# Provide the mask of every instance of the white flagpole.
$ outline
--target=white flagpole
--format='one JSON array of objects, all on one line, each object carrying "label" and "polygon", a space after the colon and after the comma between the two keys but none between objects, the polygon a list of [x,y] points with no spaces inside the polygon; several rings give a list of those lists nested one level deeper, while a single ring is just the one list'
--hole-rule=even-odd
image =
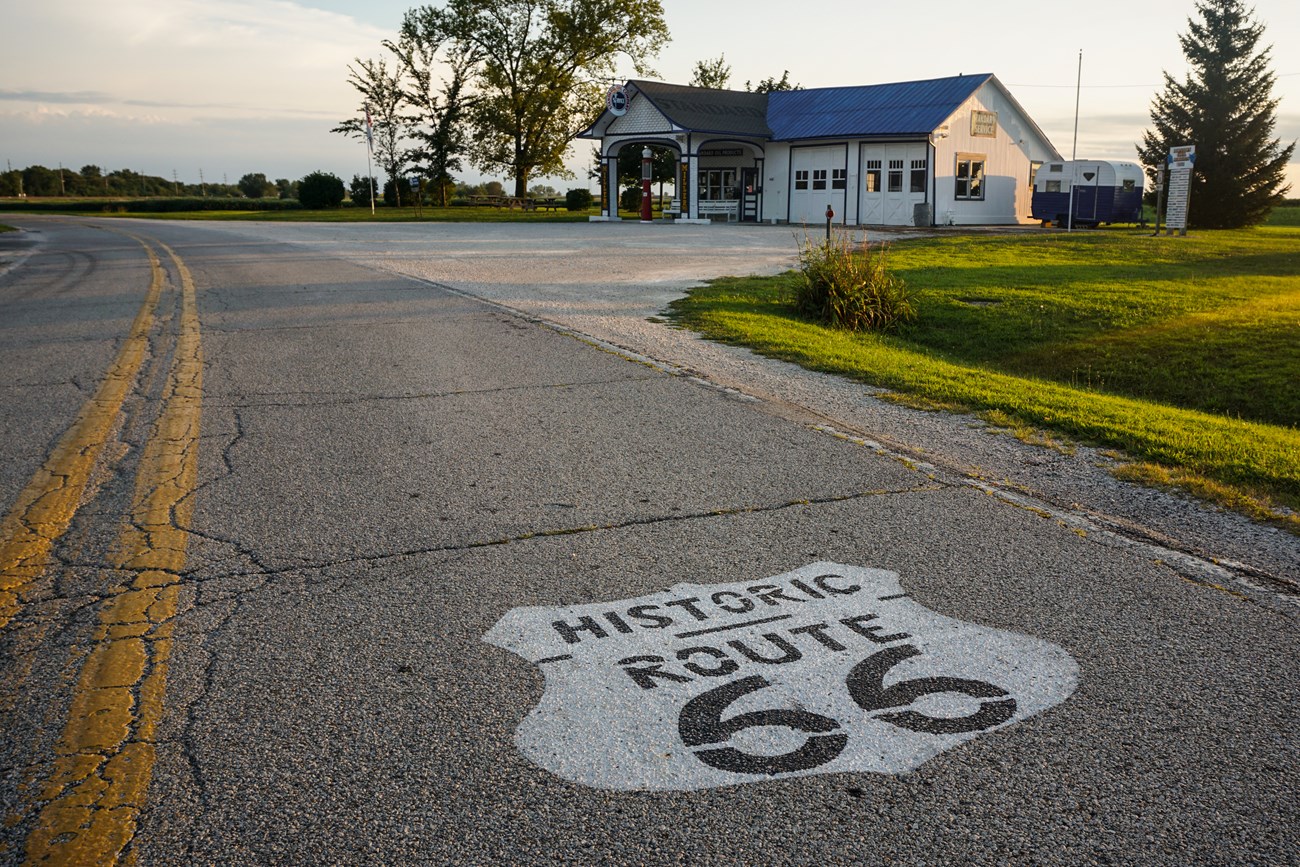
[{"label": "white flagpole", "polygon": [[375,214],[375,188],[372,167],[373,137],[370,109],[368,103],[364,106],[365,114],[365,135],[367,143],[367,170],[370,187],[370,201],[373,217]]},{"label": "white flagpole", "polygon": [[1079,50],[1078,69],[1076,85],[1076,107],[1074,125],[1074,135],[1072,147],[1072,174],[1069,201],[1069,212],[1067,220],[1067,231],[1072,231],[1073,225],[1073,209],[1075,197],[1075,188],[1078,175],[1077,158],[1077,144],[1081,83],[1082,49]]}]

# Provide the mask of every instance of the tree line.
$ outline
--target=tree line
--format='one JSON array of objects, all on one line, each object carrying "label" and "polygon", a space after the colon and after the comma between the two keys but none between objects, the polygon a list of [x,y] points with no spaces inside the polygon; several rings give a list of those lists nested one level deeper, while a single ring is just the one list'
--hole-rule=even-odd
[{"label": "tree line", "polygon": [[139,173],[126,168],[105,172],[98,165],[88,164],[77,170],[66,168],[51,169],[41,165],[9,170],[0,175],[0,197],[90,197],[137,198],[168,197],[263,198],[296,199],[300,182],[282,178],[271,181],[262,173],[246,173],[235,184],[206,182],[194,183],[181,182],[177,179]]},{"label": "tree line", "polygon": [[124,168],[106,172],[98,165],[88,164],[77,170],[69,168],[48,168],[42,165],[34,165],[19,169],[11,169],[0,175],[0,197],[122,197],[197,196],[229,197],[243,195],[238,184],[206,183],[194,184],[181,182],[174,178],[147,175]]}]

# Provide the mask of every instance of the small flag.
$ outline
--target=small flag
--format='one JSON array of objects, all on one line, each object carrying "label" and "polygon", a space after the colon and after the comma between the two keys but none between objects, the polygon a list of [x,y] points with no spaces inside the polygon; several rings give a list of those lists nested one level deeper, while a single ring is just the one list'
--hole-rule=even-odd
[{"label": "small flag", "polygon": [[368,146],[373,149],[373,130],[369,106],[368,103],[365,107],[365,133]]}]

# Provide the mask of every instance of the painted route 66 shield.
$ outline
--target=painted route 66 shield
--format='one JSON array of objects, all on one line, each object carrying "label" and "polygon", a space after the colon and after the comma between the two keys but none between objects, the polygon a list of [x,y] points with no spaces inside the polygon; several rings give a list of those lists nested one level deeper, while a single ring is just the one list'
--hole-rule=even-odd
[{"label": "painted route 66 shield", "polygon": [[783,777],[836,772],[904,773],[946,750],[998,728],[1006,727],[1066,700],[1077,685],[1077,664],[1061,647],[1021,634],[983,627],[939,615],[906,596],[894,572],[820,562],[772,578],[718,585],[680,584],[664,592],[622,601],[553,608],[529,607],[510,610],[483,638],[538,665],[546,676],[545,694],[516,731],[516,745],[529,760],[565,779],[596,788],[622,790],[690,790]]}]

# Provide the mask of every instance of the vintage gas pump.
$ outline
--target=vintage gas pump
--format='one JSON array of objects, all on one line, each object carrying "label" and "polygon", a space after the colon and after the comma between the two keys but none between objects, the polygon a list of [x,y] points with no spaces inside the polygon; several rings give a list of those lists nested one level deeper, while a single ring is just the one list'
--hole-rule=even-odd
[{"label": "vintage gas pump", "polygon": [[647,146],[642,152],[642,188],[641,211],[641,222],[646,223],[652,222],[651,192],[652,176],[652,163],[653,153]]}]

